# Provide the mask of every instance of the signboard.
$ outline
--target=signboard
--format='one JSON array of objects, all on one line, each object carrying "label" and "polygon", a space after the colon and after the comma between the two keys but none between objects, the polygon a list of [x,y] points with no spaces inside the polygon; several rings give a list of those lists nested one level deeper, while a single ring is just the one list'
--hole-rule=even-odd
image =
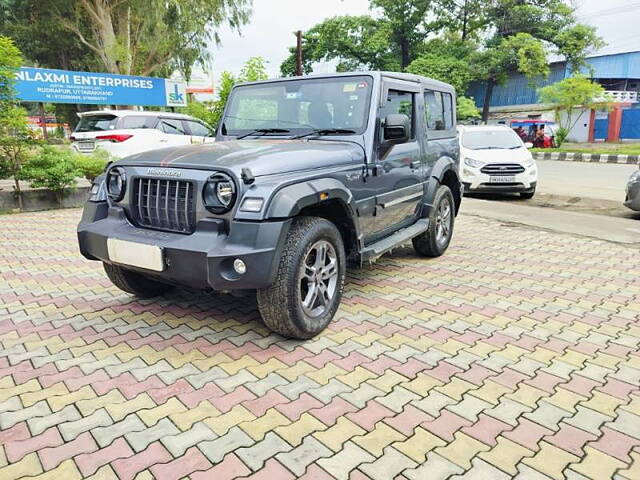
[{"label": "signboard", "polygon": [[187,102],[185,83],[161,78],[129,76],[103,73],[64,71],[63,70],[22,67],[16,74],[15,90],[19,99],[26,102],[62,103],[104,105],[172,106],[186,106]]},{"label": "signboard", "polygon": [[195,66],[191,73],[190,79],[187,83],[180,72],[176,71],[171,75],[171,80],[186,83],[186,93],[207,94],[212,95],[214,92],[214,80],[212,71],[208,71],[201,67]]}]

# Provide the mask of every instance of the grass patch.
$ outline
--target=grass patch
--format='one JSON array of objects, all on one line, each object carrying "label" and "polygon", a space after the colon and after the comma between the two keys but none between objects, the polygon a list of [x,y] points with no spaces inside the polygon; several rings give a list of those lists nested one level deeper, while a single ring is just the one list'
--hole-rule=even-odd
[{"label": "grass patch", "polygon": [[539,152],[543,153],[550,152],[556,152],[598,154],[621,155],[640,155],[640,143],[609,143],[579,144],[565,143],[561,148],[549,149],[531,149],[532,152]]}]

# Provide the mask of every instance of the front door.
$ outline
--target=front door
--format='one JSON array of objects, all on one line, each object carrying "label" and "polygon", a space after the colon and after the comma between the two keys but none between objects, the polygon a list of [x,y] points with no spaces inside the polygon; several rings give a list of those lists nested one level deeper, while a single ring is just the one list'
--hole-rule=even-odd
[{"label": "front door", "polygon": [[[424,189],[423,149],[419,140],[418,127],[421,123],[417,114],[422,108],[421,89],[419,84],[394,80],[385,82],[383,86],[383,96],[379,110],[378,123],[377,144],[366,181],[366,189],[374,207],[370,213],[372,217],[369,222],[372,228],[366,242],[371,243],[415,222],[418,216]],[[384,119],[391,114],[403,114],[409,116],[411,128],[408,141],[400,144],[390,145],[384,141]]]}]

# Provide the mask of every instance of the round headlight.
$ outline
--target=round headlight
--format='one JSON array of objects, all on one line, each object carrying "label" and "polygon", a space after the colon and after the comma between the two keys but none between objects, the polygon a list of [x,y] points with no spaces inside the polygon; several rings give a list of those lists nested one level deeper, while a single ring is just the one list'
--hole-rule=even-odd
[{"label": "round headlight", "polygon": [[123,168],[115,167],[110,169],[107,175],[106,184],[107,188],[107,192],[110,198],[114,201],[118,201],[122,200],[125,192],[126,184],[126,177]]},{"label": "round headlight", "polygon": [[218,173],[210,177],[203,189],[203,201],[206,208],[210,211],[217,214],[224,213],[232,208],[236,199],[236,188],[235,183],[230,176],[222,173]]}]

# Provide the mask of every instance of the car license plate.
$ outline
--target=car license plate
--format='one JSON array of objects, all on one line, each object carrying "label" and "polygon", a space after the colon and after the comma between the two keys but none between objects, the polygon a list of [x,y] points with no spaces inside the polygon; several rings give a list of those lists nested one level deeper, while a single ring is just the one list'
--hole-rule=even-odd
[{"label": "car license plate", "polygon": [[515,176],[493,176],[491,177],[490,178],[490,183],[516,183]]},{"label": "car license plate", "polygon": [[82,142],[78,142],[78,149],[81,151],[93,151],[95,148],[95,142],[91,141],[80,141]]},{"label": "car license plate", "polygon": [[164,271],[164,261],[162,248],[157,246],[109,238],[107,241],[109,259],[115,263],[133,266],[155,271]]}]

